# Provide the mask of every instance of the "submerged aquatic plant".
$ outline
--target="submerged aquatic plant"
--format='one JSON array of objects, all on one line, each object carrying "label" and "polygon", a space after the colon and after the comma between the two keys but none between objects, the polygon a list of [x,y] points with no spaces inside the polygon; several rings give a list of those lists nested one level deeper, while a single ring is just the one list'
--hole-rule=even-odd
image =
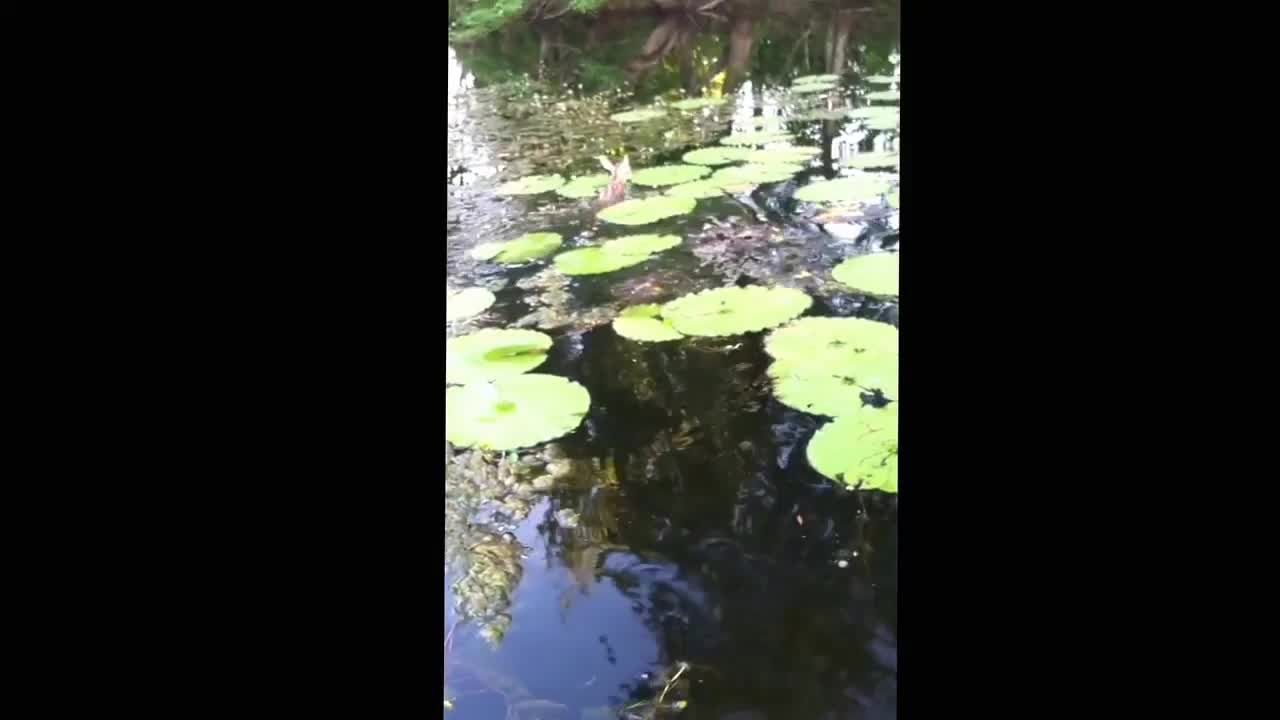
[{"label": "submerged aquatic plant", "polygon": [[855,411],[840,417],[819,429],[809,443],[806,453],[810,464],[823,475],[853,488],[897,493],[898,489],[898,403],[894,402],[881,409],[863,405]]},{"label": "submerged aquatic plant", "polygon": [[633,183],[640,186],[657,187],[681,184],[700,179],[709,173],[710,169],[702,165],[666,165],[647,168],[635,171],[630,178]]},{"label": "submerged aquatic plant", "polygon": [[455,445],[501,451],[527,447],[565,435],[578,427],[590,406],[590,395],[582,385],[563,377],[541,374],[523,374],[497,379],[491,382],[476,382],[446,389],[446,439]]},{"label": "submerged aquatic plant", "polygon": [[899,253],[878,253],[867,255],[857,256],[846,259],[833,269],[832,275],[835,280],[867,294],[878,295],[899,295]]},{"label": "submerged aquatic plant", "polygon": [[563,239],[560,234],[552,232],[527,233],[510,241],[480,244],[473,248],[470,254],[474,258],[480,260],[492,260],[507,264],[517,264],[544,257],[562,245]]},{"label": "submerged aquatic plant", "polygon": [[674,329],[685,335],[704,336],[725,336],[759,331],[782,324],[799,316],[811,306],[812,298],[800,290],[783,287],[748,286],[744,287],[729,287],[707,290],[678,298],[662,306],[661,314]]},{"label": "submerged aquatic plant", "polygon": [[646,198],[627,200],[602,210],[598,214],[599,219],[606,222],[625,225],[641,225],[692,212],[696,204],[696,200],[689,198],[662,196],[655,196]]},{"label": "submerged aquatic plant", "polygon": [[558,174],[528,176],[517,180],[505,183],[496,188],[495,193],[499,195],[529,195],[538,194],[555,190],[565,183],[564,178]]},{"label": "submerged aquatic plant", "polygon": [[495,295],[485,288],[472,287],[456,291],[447,291],[446,304],[446,322],[453,322],[477,315],[489,308],[495,301]]},{"label": "submerged aquatic plant", "polygon": [[539,332],[530,330],[486,328],[473,333],[450,339],[446,344],[446,383],[462,384],[496,379],[526,373],[542,364],[545,360],[547,352],[553,344],[551,337]]}]

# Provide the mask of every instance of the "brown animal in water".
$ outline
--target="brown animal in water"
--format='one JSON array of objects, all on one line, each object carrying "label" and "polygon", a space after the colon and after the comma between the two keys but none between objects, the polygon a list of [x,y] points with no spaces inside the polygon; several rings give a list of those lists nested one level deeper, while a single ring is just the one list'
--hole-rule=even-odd
[{"label": "brown animal in water", "polygon": [[610,172],[611,177],[609,182],[597,197],[597,206],[606,207],[617,203],[625,199],[627,185],[631,177],[631,168],[629,162],[629,157],[625,156],[616,165],[604,156],[599,156],[598,160],[606,171]]}]

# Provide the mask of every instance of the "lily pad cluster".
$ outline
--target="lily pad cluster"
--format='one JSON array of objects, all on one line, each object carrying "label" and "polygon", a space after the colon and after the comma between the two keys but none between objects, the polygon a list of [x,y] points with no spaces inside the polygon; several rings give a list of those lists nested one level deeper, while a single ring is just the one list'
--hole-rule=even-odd
[{"label": "lily pad cluster", "polygon": [[637,306],[626,310],[613,323],[614,330],[626,338],[647,342],[674,340],[686,336],[719,337],[761,331],[783,324],[803,314],[812,305],[812,298],[802,291],[785,287],[748,286],[711,289],[684,296],[662,305]]},{"label": "lily pad cluster", "polygon": [[887,399],[896,400],[898,389],[898,331],[893,326],[860,318],[804,317],[770,333],[765,344],[766,352],[775,359],[768,371],[778,400],[798,410],[837,419],[820,430],[809,445],[809,462],[827,477],[858,487],[896,492],[897,402],[891,402],[884,410],[865,405],[863,396],[876,390]]},{"label": "lily pad cluster", "polygon": [[456,446],[502,451],[526,447],[564,435],[577,427],[589,408],[590,398],[586,388],[566,378],[529,372],[542,364],[553,342],[550,337],[538,331],[490,328],[449,340],[446,345],[446,383],[454,385],[446,388],[446,440]]},{"label": "lily pad cluster", "polygon": [[608,241],[600,246],[575,249],[558,255],[554,260],[555,267],[561,272],[568,275],[585,275],[606,273],[641,263],[651,258],[656,253],[679,245],[682,241],[678,236],[672,235],[643,234],[623,237]]}]

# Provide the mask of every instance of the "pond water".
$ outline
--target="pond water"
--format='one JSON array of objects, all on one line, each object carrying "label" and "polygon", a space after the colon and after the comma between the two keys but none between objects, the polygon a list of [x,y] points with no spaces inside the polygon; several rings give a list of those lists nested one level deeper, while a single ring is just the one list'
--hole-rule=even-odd
[{"label": "pond water", "polygon": [[[763,330],[647,343],[618,335],[612,322],[623,309],[722,287],[795,288],[813,298],[803,317],[854,317],[897,328],[897,294],[856,289],[831,274],[846,258],[897,254],[897,7],[881,2],[866,4],[777,3],[778,7],[722,3],[705,13],[616,12],[510,24],[490,36],[449,47],[447,286],[451,289],[482,288],[494,293],[491,306],[445,323],[449,339],[491,328],[520,328],[549,335],[553,345],[533,372],[571,379],[589,392],[589,408],[568,433],[503,453],[446,444],[445,705],[450,718],[892,718],[897,712],[897,492],[849,488],[817,471],[807,457],[811,438],[833,419],[782,402],[770,374],[769,333],[799,312],[768,322],[775,308],[752,308]],[[600,155],[616,163],[625,153],[633,172],[681,162],[691,149],[731,147],[720,140],[762,130],[778,136],[746,150],[808,147],[778,179],[727,184],[685,213],[634,227],[601,220],[594,188],[586,198],[567,198],[552,189],[528,195],[504,195],[503,184],[533,175],[601,175]],[[598,274],[564,275],[556,255],[638,233],[672,235],[680,242],[626,267]],[[475,248],[539,232],[559,233],[564,243],[541,257],[508,264]],[[825,179],[872,176],[881,191],[810,202],[796,192]],[[859,393],[868,408],[882,410],[896,397],[896,345],[892,391]],[[622,123],[611,116],[636,109],[658,109],[654,119]],[[658,197],[668,189],[630,183],[626,198]],[[709,98],[704,107],[684,109],[672,103],[691,97]],[[834,82],[806,78],[832,72]]]}]

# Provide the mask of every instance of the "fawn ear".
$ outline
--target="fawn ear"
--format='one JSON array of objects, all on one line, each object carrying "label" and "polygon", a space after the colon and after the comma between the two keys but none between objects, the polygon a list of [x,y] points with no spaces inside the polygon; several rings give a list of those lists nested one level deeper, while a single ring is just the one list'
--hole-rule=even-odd
[{"label": "fawn ear", "polygon": [[597,158],[604,169],[612,174],[616,168],[610,160],[607,157],[603,156],[600,156]]}]

